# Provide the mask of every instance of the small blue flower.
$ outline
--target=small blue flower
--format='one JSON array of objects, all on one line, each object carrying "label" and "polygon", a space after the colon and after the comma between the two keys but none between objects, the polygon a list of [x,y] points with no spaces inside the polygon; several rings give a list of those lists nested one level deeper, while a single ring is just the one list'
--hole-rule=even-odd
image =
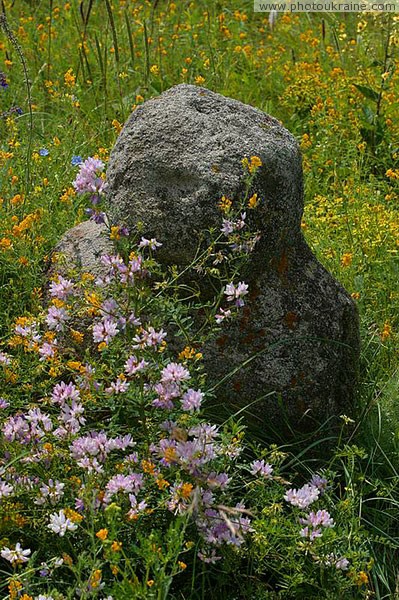
[{"label": "small blue flower", "polygon": [[9,87],[8,86],[8,85],[5,74],[4,73],[0,71],[0,87],[5,88]]},{"label": "small blue flower", "polygon": [[43,149],[40,149],[38,153],[39,153],[39,155],[44,157],[49,155],[49,150],[45,148],[41,148]]},{"label": "small blue flower", "polygon": [[71,164],[72,166],[76,166],[80,165],[83,161],[82,157],[78,155],[73,155],[71,160]]}]

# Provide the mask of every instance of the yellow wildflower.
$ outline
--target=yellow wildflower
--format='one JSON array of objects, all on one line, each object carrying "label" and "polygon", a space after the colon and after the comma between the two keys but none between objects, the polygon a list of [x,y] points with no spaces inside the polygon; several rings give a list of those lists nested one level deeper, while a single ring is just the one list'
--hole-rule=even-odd
[{"label": "yellow wildflower", "polygon": [[76,82],[76,77],[73,72],[73,69],[71,68],[70,67],[64,75],[64,81],[66,86],[71,88],[75,86]]},{"label": "yellow wildflower", "polygon": [[109,236],[111,240],[119,240],[121,237],[119,232],[120,230],[119,226],[111,226],[111,231],[110,236]]},{"label": "yellow wildflower", "polygon": [[101,529],[96,533],[96,537],[103,541],[107,539],[108,535],[108,529],[104,528],[102,529]]},{"label": "yellow wildflower", "polygon": [[195,349],[191,347],[187,346],[186,346],[183,351],[180,352],[178,356],[180,360],[187,359],[187,360],[194,359],[198,359],[202,358],[202,354],[201,353],[197,353]]},{"label": "yellow wildflower", "polygon": [[73,560],[71,556],[69,554],[65,553],[63,553],[62,556],[63,560],[66,565],[71,566],[73,564]]},{"label": "yellow wildflower", "polygon": [[5,250],[13,248],[12,247],[12,243],[10,239],[4,237],[0,239],[0,248]]},{"label": "yellow wildflower", "polygon": [[388,321],[386,321],[383,327],[381,334],[381,340],[384,341],[390,337],[391,337],[392,329],[392,328]]},{"label": "yellow wildflower", "polygon": [[116,119],[113,119],[112,124],[112,125],[117,133],[119,134],[122,128],[122,124]]},{"label": "yellow wildflower", "polygon": [[14,600],[18,597],[19,593],[19,592],[22,588],[22,584],[20,581],[16,580],[11,580],[8,587],[9,590],[10,600]]},{"label": "yellow wildflower", "polygon": [[63,191],[62,196],[60,196],[60,201],[65,203],[66,204],[71,204],[71,198],[74,198],[72,197],[77,195],[76,194],[75,190],[71,187],[70,187]]},{"label": "yellow wildflower", "polygon": [[23,197],[21,194],[17,194],[13,196],[13,197],[10,201],[10,203],[14,206],[19,204],[23,201]]},{"label": "yellow wildflower", "polygon": [[229,211],[232,205],[232,201],[225,196],[222,196],[222,198],[219,203],[218,205],[221,211],[226,213],[227,212]]},{"label": "yellow wildflower", "polygon": [[245,169],[249,171],[249,173],[253,174],[263,164],[259,156],[251,156],[249,160],[246,156],[242,161],[241,161],[244,168]]},{"label": "yellow wildflower", "polygon": [[190,483],[184,483],[181,488],[180,491],[180,495],[181,497],[186,499],[189,498],[193,489],[193,485]]},{"label": "yellow wildflower", "polygon": [[257,156],[251,156],[251,161],[249,169],[251,173],[255,172],[256,169],[262,166],[262,162],[260,158]]},{"label": "yellow wildflower", "polygon": [[301,149],[306,149],[312,146],[312,142],[310,138],[309,134],[306,133],[302,135],[301,143],[300,145]]},{"label": "yellow wildflower", "polygon": [[359,586],[364,585],[362,584],[366,585],[368,582],[369,581],[368,576],[364,571],[360,571],[358,574],[356,581]]},{"label": "yellow wildflower", "polygon": [[248,201],[248,207],[251,209],[253,209],[257,207],[259,202],[257,193],[254,193]]},{"label": "yellow wildflower", "polygon": [[80,361],[68,361],[67,364],[68,367],[73,370],[79,371],[82,364]]},{"label": "yellow wildflower", "polygon": [[65,508],[67,509],[64,509],[65,516],[70,519],[73,523],[80,523],[83,519],[84,518],[81,514],[74,510],[69,508]]},{"label": "yellow wildflower", "polygon": [[155,464],[150,461],[146,460],[142,460],[141,465],[144,473],[151,474],[152,476],[155,472]]},{"label": "yellow wildflower", "polygon": [[392,169],[388,169],[385,174],[388,178],[395,179],[399,179],[399,169],[394,170]]},{"label": "yellow wildflower", "polygon": [[111,550],[114,552],[119,552],[121,550],[122,546],[122,542],[116,541],[116,540],[112,543],[111,548]]},{"label": "yellow wildflower", "polygon": [[101,580],[102,573],[100,569],[98,569],[94,571],[90,579],[90,585],[92,588],[96,588],[99,587]]},{"label": "yellow wildflower", "polygon": [[169,487],[170,483],[166,480],[161,477],[156,480],[156,483],[159,489],[161,490],[167,487]]},{"label": "yellow wildflower", "polygon": [[341,265],[344,267],[350,266],[352,262],[353,258],[353,257],[352,253],[344,253],[342,257],[341,258]]}]

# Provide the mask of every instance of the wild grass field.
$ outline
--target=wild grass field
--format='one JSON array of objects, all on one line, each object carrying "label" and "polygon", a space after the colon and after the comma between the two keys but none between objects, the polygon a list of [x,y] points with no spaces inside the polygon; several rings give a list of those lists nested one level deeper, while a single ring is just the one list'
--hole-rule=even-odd
[{"label": "wild grass field", "polygon": [[[396,67],[399,50],[399,17],[394,14],[280,14],[271,22],[268,14],[253,14],[251,0],[144,1],[128,0],[0,0],[0,356],[0,597],[9,600],[114,599],[302,599],[399,598],[399,460],[398,350],[399,304],[399,73]],[[360,313],[362,349],[355,418],[342,417],[342,432],[328,456],[315,457],[302,439],[280,444],[251,438],[242,421],[231,420],[216,428],[200,411],[206,403],[206,375],[201,366],[201,354],[187,342],[177,357],[167,348],[168,323],[181,317],[190,333],[191,319],[174,288],[175,273],[163,273],[156,261],[156,244],[124,238],[116,228],[109,233],[120,245],[120,256],[108,259],[112,298],[87,275],[54,279],[45,303],[45,273],[55,244],[66,230],[88,217],[89,193],[76,183],[79,174],[92,184],[103,204],[102,179],[109,155],[126,118],[143,102],[182,81],[202,86],[252,105],[278,118],[296,136],[302,150],[305,184],[304,234],[315,255],[354,297]],[[146,270],[165,280],[156,291],[146,279]],[[209,336],[215,330],[216,305],[210,312]],[[165,400],[165,386],[174,385],[173,399]],[[221,280],[221,297],[231,282]],[[126,354],[126,339],[134,350]]]}]

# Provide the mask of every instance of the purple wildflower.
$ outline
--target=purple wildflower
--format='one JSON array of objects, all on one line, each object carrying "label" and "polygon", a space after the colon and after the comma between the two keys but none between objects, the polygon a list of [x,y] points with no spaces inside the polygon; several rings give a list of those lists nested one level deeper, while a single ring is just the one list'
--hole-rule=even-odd
[{"label": "purple wildflower", "polygon": [[80,392],[73,383],[66,383],[62,381],[54,387],[51,398],[53,404],[63,405],[67,400],[77,401],[80,397]]},{"label": "purple wildflower", "polygon": [[300,519],[301,524],[308,525],[314,528],[320,526],[328,528],[334,526],[334,522],[327,510],[318,510],[315,514],[314,510],[310,512],[306,519]]},{"label": "purple wildflower", "polygon": [[147,367],[149,363],[143,359],[140,362],[139,360],[135,355],[131,355],[127,360],[124,366],[125,368],[125,372],[128,376],[132,376],[138,372],[143,370]]},{"label": "purple wildflower", "polygon": [[216,488],[225,489],[228,485],[231,480],[226,473],[221,473],[211,472],[207,477],[206,482],[210,489],[214,489]]},{"label": "purple wildflower", "polygon": [[16,441],[22,444],[28,444],[33,441],[37,441],[43,437],[45,433],[52,430],[52,423],[47,414],[41,412],[37,407],[36,409],[31,409],[25,414],[19,414],[9,417],[4,423],[2,429],[5,438],[11,442]]},{"label": "purple wildflower", "polygon": [[90,217],[90,221],[91,220],[98,224],[102,224],[106,222],[106,214],[102,211],[97,211],[91,208],[86,208],[85,210],[86,214]]},{"label": "purple wildflower", "polygon": [[319,489],[309,484],[305,484],[302,488],[298,489],[289,489],[285,495],[284,494],[284,499],[292,505],[304,509],[317,500],[320,494]]},{"label": "purple wildflower", "polygon": [[220,230],[225,236],[227,236],[234,232],[234,222],[230,220],[224,219],[223,218],[222,226]]},{"label": "purple wildflower", "polygon": [[143,474],[136,473],[132,473],[128,475],[119,474],[114,476],[110,479],[106,485],[106,492],[104,498],[104,503],[107,504],[111,501],[113,496],[119,492],[130,493],[139,491],[143,485]]},{"label": "purple wildflower", "polygon": [[111,382],[110,386],[104,390],[106,393],[111,395],[113,394],[117,394],[126,392],[128,389],[130,384],[124,378],[120,377],[118,377],[115,382]]},{"label": "purple wildflower", "polygon": [[241,515],[245,512],[245,507],[241,504],[237,504],[235,508],[229,510],[229,514],[220,509],[218,510],[211,508],[206,509],[201,517],[197,519],[197,525],[201,534],[206,542],[215,546],[220,546],[225,543],[229,545],[241,546],[244,540],[244,535],[251,530],[250,519]]},{"label": "purple wildflower", "polygon": [[51,297],[57,297],[58,299],[65,300],[68,296],[72,294],[74,290],[74,285],[72,281],[65,278],[58,274],[58,282],[52,282],[49,289]]},{"label": "purple wildflower", "polygon": [[9,407],[10,405],[10,404],[5,398],[1,397],[0,398],[0,409],[5,409]]},{"label": "purple wildflower", "polygon": [[234,221],[226,219],[223,219],[222,224],[222,226],[220,230],[225,236],[228,236],[235,231],[238,231],[242,229],[245,225],[246,212],[242,213],[241,213],[240,217],[238,220]]},{"label": "purple wildflower", "polygon": [[129,499],[131,506],[130,510],[128,511],[127,515],[129,519],[136,519],[140,512],[144,511],[147,507],[147,503],[144,501],[138,502],[136,496],[133,494],[129,494]]},{"label": "purple wildflower", "polygon": [[132,340],[136,343],[132,346],[134,350],[135,349],[142,349],[147,347],[151,347],[155,348],[160,345],[161,345],[163,341],[167,334],[162,329],[157,332],[151,325],[148,330],[142,329],[140,335],[136,335]]},{"label": "purple wildflower", "polygon": [[225,310],[222,308],[220,308],[220,312],[219,313],[215,315],[215,319],[218,324],[219,324],[224,320],[227,318],[229,318],[231,315],[232,314],[230,309],[226,310]]},{"label": "purple wildflower", "polygon": [[40,494],[36,500],[35,499],[35,504],[39,505],[43,505],[48,501],[53,505],[55,504],[63,497],[64,493],[63,489],[66,485],[56,480],[49,479],[47,484],[43,484],[40,489]]},{"label": "purple wildflower", "polygon": [[11,364],[11,359],[6,353],[0,352],[0,364],[9,365]]},{"label": "purple wildflower", "polygon": [[5,497],[7,497],[11,496],[14,491],[14,487],[10,484],[5,481],[0,481],[0,500]]},{"label": "purple wildflower", "polygon": [[84,413],[84,409],[82,403],[78,403],[73,400],[70,407],[67,403],[62,406],[61,413],[59,420],[62,424],[61,427],[54,431],[54,436],[62,438],[69,434],[74,434],[78,433],[82,425],[84,425],[86,421],[82,414]]},{"label": "purple wildflower", "polygon": [[14,329],[15,334],[25,338],[29,341],[29,347],[33,347],[33,346],[42,339],[40,335],[37,331],[38,324],[33,320],[32,322],[24,325],[17,324]]},{"label": "purple wildflower", "polygon": [[263,460],[256,460],[251,463],[251,474],[255,475],[259,475],[262,476],[266,478],[270,478],[272,474],[273,470],[273,468],[269,463],[265,463],[265,461]]},{"label": "purple wildflower", "polygon": [[218,556],[215,549],[212,549],[210,552],[207,548],[207,550],[205,553],[200,551],[197,554],[198,558],[203,562],[206,564],[215,564],[217,561],[222,560],[222,556]]},{"label": "purple wildflower", "polygon": [[40,359],[38,360],[42,361],[53,358],[55,357],[57,344],[57,339],[53,339],[52,342],[44,342],[42,346],[39,349]]},{"label": "purple wildflower", "polygon": [[69,318],[68,314],[64,308],[59,308],[55,306],[50,306],[45,319],[49,329],[53,329],[56,331],[63,331],[65,321]]},{"label": "purple wildflower", "polygon": [[154,237],[149,240],[144,237],[142,237],[140,242],[138,245],[139,248],[143,248],[148,247],[152,250],[156,250],[157,248],[162,246],[162,243],[158,242]]},{"label": "purple wildflower", "polygon": [[162,370],[161,375],[161,382],[166,384],[171,383],[178,383],[182,381],[187,380],[191,377],[189,372],[186,368],[181,365],[177,363],[170,363]]},{"label": "purple wildflower", "polygon": [[75,439],[70,446],[70,450],[72,457],[76,460],[78,465],[86,469],[90,472],[94,471],[99,472],[103,471],[102,463],[105,463],[108,454],[114,450],[122,450],[135,445],[130,434],[111,439],[103,432],[96,432],[92,431],[86,436]]},{"label": "purple wildflower", "polygon": [[200,409],[203,398],[203,393],[199,390],[189,389],[182,397],[181,401],[182,409],[185,411],[192,411]]},{"label": "purple wildflower", "polygon": [[328,482],[326,478],[321,476],[317,474],[314,474],[311,479],[309,483],[311,485],[319,489],[321,494],[326,490]]},{"label": "purple wildflower", "polygon": [[8,84],[6,79],[6,75],[2,72],[0,70],[0,87],[6,89],[4,88],[8,88]]},{"label": "purple wildflower", "polygon": [[174,485],[169,489],[170,498],[167,503],[168,510],[176,514],[184,514],[188,509],[192,500],[195,491],[191,484],[187,484],[183,482]]},{"label": "purple wildflower", "polygon": [[108,345],[112,339],[119,333],[117,323],[108,317],[93,326],[93,338],[96,343],[104,342]]},{"label": "purple wildflower", "polygon": [[99,173],[103,171],[105,165],[102,161],[92,157],[91,156],[79,165],[79,172],[73,184],[74,187],[78,194],[92,193],[96,195],[104,193],[106,186],[106,184],[103,178],[99,176]]},{"label": "purple wildflower", "polygon": [[347,570],[349,566],[349,560],[344,557],[337,558],[337,557],[334,553],[330,553],[332,554],[327,555],[323,563],[327,566],[334,566],[338,570]]},{"label": "purple wildflower", "polygon": [[178,397],[180,394],[180,386],[176,383],[173,382],[168,384],[160,383],[155,385],[154,388],[158,395],[156,399],[153,400],[152,405],[157,408],[166,409],[171,409],[174,407],[173,403],[173,399]]},{"label": "purple wildflower", "polygon": [[236,287],[233,283],[229,283],[226,287],[226,289],[223,293],[227,295],[227,300],[230,301],[236,300],[235,301],[236,306],[241,307],[244,305],[243,297],[248,293],[248,285],[240,281]]}]

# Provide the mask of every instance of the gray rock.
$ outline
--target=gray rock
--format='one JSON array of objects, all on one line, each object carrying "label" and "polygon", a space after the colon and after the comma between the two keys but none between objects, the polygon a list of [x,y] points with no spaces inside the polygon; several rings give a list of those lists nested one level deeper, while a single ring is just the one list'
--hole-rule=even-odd
[{"label": "gray rock", "polygon": [[246,156],[259,155],[264,164],[253,189],[261,194],[264,201],[253,226],[263,231],[263,239],[257,249],[260,256],[286,243],[284,238],[299,233],[303,204],[301,156],[295,139],[277,120],[254,108],[199,87],[184,84],[171,88],[160,96],[150,100],[135,110],[124,127],[111,154],[107,172],[109,208],[110,220],[133,227],[142,221],[145,233],[162,241],[163,245],[158,257],[166,264],[188,265],[194,257],[201,233],[211,227],[220,228],[220,213],[217,204],[223,194],[234,200],[243,192],[243,171],[241,160]]},{"label": "gray rock", "polygon": [[89,273],[97,277],[107,274],[107,268],[102,265],[99,259],[102,255],[115,253],[115,248],[113,243],[110,239],[107,229],[104,224],[98,224],[93,221],[85,221],[68,230],[54,249],[52,255],[52,263],[48,273],[48,279],[58,273],[67,277],[69,271],[74,270],[78,273]]},{"label": "gray rock", "polygon": [[251,193],[257,192],[262,201],[258,210],[251,212],[251,229],[261,231],[261,238],[251,256],[244,280],[250,284],[250,292],[238,319],[224,325],[218,338],[206,344],[203,350],[209,386],[214,392],[213,408],[219,414],[231,414],[246,408],[246,422],[258,423],[262,429],[273,427],[283,431],[283,418],[291,427],[303,430],[316,429],[319,423],[352,412],[359,352],[359,331],[357,311],[352,299],[315,258],[303,238],[300,225],[303,208],[303,188],[301,158],[296,140],[277,120],[252,107],[195,86],[180,85],[145,103],[134,112],[121,132],[111,156],[107,174],[110,221],[134,228],[140,223],[144,235],[156,238],[164,244],[157,257],[164,264],[188,265],[193,260],[202,231],[220,227],[221,215],[217,205],[223,194],[235,200],[243,193],[242,158],[258,155],[263,163],[252,185]]}]

